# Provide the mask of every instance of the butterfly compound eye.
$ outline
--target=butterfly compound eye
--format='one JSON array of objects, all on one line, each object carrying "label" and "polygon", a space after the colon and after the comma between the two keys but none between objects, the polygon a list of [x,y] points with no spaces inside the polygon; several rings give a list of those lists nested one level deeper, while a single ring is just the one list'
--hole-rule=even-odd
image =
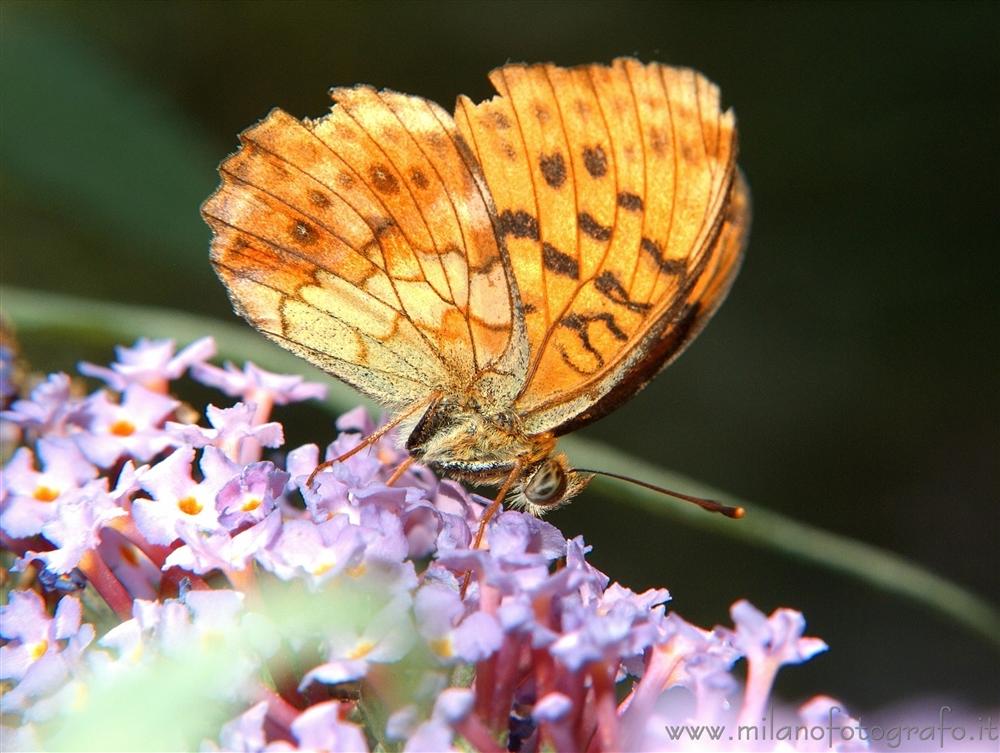
[{"label": "butterfly compound eye", "polygon": [[568,477],[564,467],[556,460],[550,457],[539,466],[524,485],[523,493],[529,502],[540,507],[546,507],[551,506],[561,501],[567,489]]}]

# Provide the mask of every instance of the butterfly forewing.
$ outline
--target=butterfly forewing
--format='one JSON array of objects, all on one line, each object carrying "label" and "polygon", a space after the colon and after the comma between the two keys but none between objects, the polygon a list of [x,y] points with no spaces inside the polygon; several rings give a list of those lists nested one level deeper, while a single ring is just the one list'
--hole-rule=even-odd
[{"label": "butterfly forewing", "polygon": [[242,135],[243,148],[220,167],[224,184],[202,209],[215,234],[212,258],[239,311],[268,336],[391,407],[413,404],[439,389],[456,389],[471,382],[482,369],[511,361],[514,308],[510,273],[497,248],[488,191],[462,148],[450,116],[423,99],[359,87],[334,91],[338,103],[325,119],[301,122],[278,110]]}]

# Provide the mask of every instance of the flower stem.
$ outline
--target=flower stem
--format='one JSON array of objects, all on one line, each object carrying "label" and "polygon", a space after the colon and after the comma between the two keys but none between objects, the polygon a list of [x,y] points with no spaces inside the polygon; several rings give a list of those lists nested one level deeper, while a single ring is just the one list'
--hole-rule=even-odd
[{"label": "flower stem", "polygon": [[108,566],[95,550],[88,550],[80,560],[79,567],[95,589],[114,611],[123,622],[132,618],[132,598],[120,581],[116,578]]},{"label": "flower stem", "polygon": [[589,673],[592,679],[597,717],[597,733],[602,751],[610,752],[621,750],[618,746],[618,722],[613,678],[610,673],[614,671],[603,663],[595,662],[590,666]]}]

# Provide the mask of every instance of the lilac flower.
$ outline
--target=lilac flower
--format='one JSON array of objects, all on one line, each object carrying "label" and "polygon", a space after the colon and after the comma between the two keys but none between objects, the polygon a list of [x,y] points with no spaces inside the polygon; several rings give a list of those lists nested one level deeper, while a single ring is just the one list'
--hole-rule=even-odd
[{"label": "lilac flower", "polygon": [[487,531],[488,550],[460,550],[439,553],[438,562],[457,572],[474,571],[481,581],[506,593],[549,585],[549,564],[565,552],[566,543],[555,527],[536,518],[517,512],[509,511],[500,514]]},{"label": "lilac flower", "polygon": [[274,511],[258,523],[234,535],[226,531],[207,533],[190,522],[180,521],[177,525],[177,531],[184,545],[169,553],[164,564],[164,568],[177,567],[202,575],[217,569],[228,572],[245,570],[254,556],[274,540],[281,528],[281,517],[279,511]]},{"label": "lilac flower", "polygon": [[[213,405],[207,406],[207,416],[212,429],[186,424],[168,422],[166,426],[167,434],[175,439],[176,444],[185,444],[197,448],[213,446],[222,450],[230,457],[245,462],[258,457],[260,447],[279,447],[284,441],[282,426],[276,422],[260,423],[255,422],[256,405],[240,403],[230,408],[219,408]],[[249,451],[244,453],[245,444],[249,444]]]},{"label": "lilac flower", "polygon": [[178,379],[189,367],[196,366],[215,355],[216,347],[213,338],[205,337],[187,346],[175,355],[175,344],[173,340],[151,340],[141,337],[133,347],[116,346],[117,361],[108,368],[85,362],[79,364],[79,371],[84,375],[102,379],[110,388],[123,393],[129,385],[137,384],[154,392],[165,392],[169,382]]},{"label": "lilac flower", "polygon": [[0,343],[0,407],[5,407],[17,394],[17,388],[15,382],[15,373],[17,356],[15,350],[10,347],[5,343]]},{"label": "lilac flower", "polygon": [[29,551],[18,563],[18,568],[22,568],[34,559],[42,562],[47,570],[56,574],[68,573],[79,566],[87,554],[96,550],[100,542],[100,531],[112,520],[127,514],[106,491],[93,484],[58,502],[56,509],[57,515],[43,526],[42,535],[56,547],[52,550],[39,552]]},{"label": "lilac flower", "polygon": [[[58,502],[73,492],[79,490],[98,476],[98,470],[82,454],[73,441],[59,436],[52,438],[41,438],[37,444],[38,457],[42,470],[35,470],[33,452],[27,447],[19,448],[3,470],[0,486],[2,497],[0,505],[0,528],[13,538],[25,538],[40,533],[44,524],[55,518]],[[106,479],[95,485],[106,489]]]},{"label": "lilac flower", "polygon": [[459,749],[452,744],[455,733],[452,727],[443,720],[434,718],[421,724],[407,741],[403,749],[403,753],[459,753]]},{"label": "lilac flower", "polygon": [[219,736],[220,748],[210,744],[203,746],[211,750],[222,750],[234,753],[257,753],[264,750],[267,744],[263,726],[268,710],[267,701],[261,701],[253,706],[236,718],[227,723],[221,728]]},{"label": "lilac flower", "polygon": [[[322,388],[253,367],[204,365],[212,343],[203,340],[175,355],[172,342],[139,341],[108,368],[84,364],[82,370],[125,392],[119,403],[102,391],[81,402],[70,397],[68,377],[54,377],[6,414],[28,430],[4,472],[0,525],[11,538],[42,536],[48,551],[28,552],[17,564],[42,563],[45,582],[80,571],[122,620],[92,646],[93,628],[80,622],[80,601],[64,597],[52,618],[38,595],[13,591],[0,633],[8,642],[0,652],[11,689],[0,703],[30,738],[31,722],[62,713],[74,693],[85,695],[137,669],[199,661],[199,684],[243,712],[212,736],[225,750],[366,750],[369,739],[391,739],[408,751],[501,750],[684,750],[664,732],[670,722],[756,723],[782,664],[802,662],[826,647],[819,639],[803,638],[803,616],[784,608],[767,617],[744,601],[733,605],[734,629],[705,630],[665,612],[667,589],[633,592],[589,564],[583,538],[566,539],[558,529],[523,512],[504,511],[487,526],[485,549],[469,549],[486,501],[414,464],[389,486],[389,476],[407,457],[390,434],[307,481],[321,458],[317,444],[265,456],[284,441],[282,425],[269,419],[273,406],[320,396]],[[194,377],[244,401],[230,408],[207,407],[207,426],[168,422],[180,403],[159,392],[190,367]],[[322,453],[331,460],[351,451],[376,427],[361,408],[338,419],[339,435]],[[847,727],[855,722],[832,701],[819,696],[799,710],[804,721],[826,715]],[[326,700],[346,690],[362,694],[370,738],[354,723],[358,703]],[[749,664],[745,687],[731,671],[744,656]],[[302,595],[291,608],[271,602],[277,593]],[[463,687],[448,687],[464,674]],[[627,688],[620,704],[615,688]],[[233,589],[217,588],[224,577]]]},{"label": "lilac flower", "polygon": [[789,663],[800,663],[827,649],[827,645],[818,638],[801,637],[806,625],[802,613],[789,609],[777,609],[769,618],[747,601],[741,599],[732,606],[731,615],[736,627],[735,633],[724,631],[731,639],[734,647],[745,655],[749,666],[746,695],[740,717],[740,723],[752,724],[757,723],[764,711],[777,672],[782,665]]},{"label": "lilac flower", "polygon": [[833,728],[836,732],[830,731],[833,738],[832,747],[830,737],[820,741],[812,739],[806,741],[799,749],[805,752],[826,753],[832,751],[836,753],[853,753],[870,750],[868,744],[857,732],[862,729],[861,723],[847,712],[842,703],[828,696],[821,695],[813,698],[799,708],[798,714],[802,722],[812,727]]},{"label": "lilac flower", "polygon": [[475,663],[487,658],[500,649],[504,634],[496,617],[484,612],[476,612],[464,617],[465,610],[457,590],[444,585],[432,583],[419,588],[413,605],[419,631],[435,655],[448,664],[460,661]]},{"label": "lilac flower", "polygon": [[272,545],[258,555],[257,559],[260,564],[283,580],[290,580],[297,577],[305,578],[313,588],[346,570],[360,567],[365,552],[365,542],[359,527],[352,525],[345,515],[339,515],[324,523],[318,524],[310,520],[290,520],[285,522]]},{"label": "lilac flower", "polygon": [[110,466],[124,454],[142,462],[148,461],[166,448],[177,443],[162,431],[163,422],[178,407],[179,402],[171,398],[148,390],[137,384],[131,384],[126,388],[121,403],[115,403],[109,400],[106,392],[98,392],[87,399],[84,407],[87,417],[86,430],[73,435],[82,453],[95,465],[105,468]]},{"label": "lilac flower", "polygon": [[9,410],[0,413],[0,419],[14,423],[23,429],[50,436],[59,436],[65,434],[67,422],[75,417],[79,408],[79,402],[73,398],[70,377],[63,373],[49,375],[47,379],[36,386],[30,394],[30,398],[14,401]]},{"label": "lilac flower", "polygon": [[81,624],[82,607],[79,600],[72,596],[65,596],[60,600],[53,617],[48,617],[41,597],[30,591],[11,591],[7,605],[0,608],[0,635],[9,642],[0,648],[0,680],[14,680],[18,684],[0,698],[0,711],[7,713],[26,710],[32,700],[53,693],[70,677],[84,650],[94,638],[93,625]]},{"label": "lilac flower", "polygon": [[196,481],[191,477],[195,451],[188,447],[181,447],[143,473],[139,479],[139,484],[150,495],[150,499],[136,499],[133,504],[133,515],[137,528],[151,544],[168,545],[179,537],[178,524],[183,521],[191,523],[201,530],[214,531],[221,529],[216,498],[225,485],[240,473],[240,467],[213,446],[204,450],[200,463],[202,481]]},{"label": "lilac flower", "polygon": [[646,649],[658,642],[662,634],[659,623],[662,618],[662,607],[656,607],[669,597],[665,590],[660,589],[637,595],[616,585],[598,601],[588,605],[567,602],[568,609],[563,617],[564,634],[550,646],[551,653],[573,671],[578,671],[589,663],[610,661],[614,656],[625,660],[642,655]]},{"label": "lilac flower", "polygon": [[159,654],[182,655],[205,640],[214,640],[216,636],[236,635],[243,616],[244,595],[236,591],[220,589],[214,590],[190,591],[181,599],[167,599],[162,602],[136,600],[133,606],[133,617],[112,629],[100,639],[99,644],[133,663],[151,660]]},{"label": "lilac flower", "polygon": [[227,528],[232,530],[244,525],[258,522],[268,515],[274,508],[277,500],[283,492],[289,477],[288,473],[277,470],[273,463],[266,461],[248,464],[219,491],[216,497],[216,507],[219,514],[219,521]]},{"label": "lilac flower", "polygon": [[334,702],[326,702],[312,706],[297,717],[291,726],[291,730],[297,741],[299,751],[321,750],[331,753],[367,753],[368,747],[364,735],[356,725],[341,721],[347,710],[341,704]]},{"label": "lilac flower", "polygon": [[207,363],[199,363],[194,365],[191,372],[194,378],[205,385],[213,387],[230,396],[240,397],[243,402],[259,404],[263,402],[280,405],[308,400],[325,398],[327,390],[323,384],[306,382],[302,377],[276,374],[262,369],[251,363],[247,362],[242,370],[236,367],[227,361],[222,369]]}]

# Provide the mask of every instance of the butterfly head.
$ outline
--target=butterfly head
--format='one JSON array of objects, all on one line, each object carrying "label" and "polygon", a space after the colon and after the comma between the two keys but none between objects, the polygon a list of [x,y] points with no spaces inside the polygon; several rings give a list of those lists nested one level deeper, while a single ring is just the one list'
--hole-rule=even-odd
[{"label": "butterfly head", "polygon": [[570,469],[565,455],[557,454],[546,458],[526,473],[517,496],[516,503],[534,515],[540,516],[567,503],[583,490],[593,477],[591,473],[581,473]]}]

